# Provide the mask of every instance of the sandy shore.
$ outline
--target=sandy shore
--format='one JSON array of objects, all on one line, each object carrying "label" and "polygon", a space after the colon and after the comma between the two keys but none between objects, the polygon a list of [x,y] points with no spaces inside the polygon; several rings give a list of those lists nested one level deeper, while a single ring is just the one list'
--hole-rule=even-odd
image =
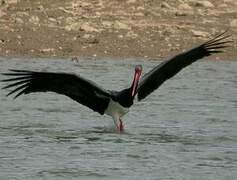
[{"label": "sandy shore", "polygon": [[159,59],[173,55],[200,43],[227,29],[228,28],[234,42],[231,48],[226,49],[226,52],[217,56],[213,56],[209,59],[220,59],[237,60],[237,0],[171,0],[167,1],[157,0],[72,0],[36,0],[32,1],[18,0],[0,0],[0,56],[60,57],[116,58],[134,58]]}]

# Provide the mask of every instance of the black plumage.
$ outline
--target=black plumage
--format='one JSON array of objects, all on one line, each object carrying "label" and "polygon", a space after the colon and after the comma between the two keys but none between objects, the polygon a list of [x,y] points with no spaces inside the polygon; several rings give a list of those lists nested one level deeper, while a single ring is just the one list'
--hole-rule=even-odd
[{"label": "black plumage", "polygon": [[11,76],[16,76],[16,78],[12,78],[4,80],[5,82],[10,81],[18,81],[16,82],[4,87],[3,89],[18,86],[18,87],[7,94],[7,96],[17,92],[14,98],[16,98],[21,95],[36,92],[45,92],[49,91],[54,92],[65,95],[71,98],[79,103],[84,105],[101,114],[103,114],[109,102],[111,93],[109,91],[105,90],[94,83],[79,76],[72,74],[63,73],[41,72],[30,71],[20,70],[11,70],[10,69],[11,73],[4,73],[4,75]]}]

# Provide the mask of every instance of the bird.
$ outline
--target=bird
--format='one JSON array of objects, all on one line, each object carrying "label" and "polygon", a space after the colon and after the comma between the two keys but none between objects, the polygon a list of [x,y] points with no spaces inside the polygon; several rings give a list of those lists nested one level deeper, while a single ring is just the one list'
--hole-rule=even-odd
[{"label": "bird", "polygon": [[174,56],[164,61],[157,65],[141,77],[142,71],[142,65],[136,65],[131,86],[120,91],[111,90],[107,90],[90,80],[78,75],[72,73],[54,72],[43,72],[27,70],[11,69],[6,73],[1,73],[9,78],[1,80],[8,84],[1,89],[15,88],[6,95],[6,97],[15,93],[14,99],[23,94],[26,94],[40,92],[53,92],[64,95],[102,115],[106,114],[112,117],[115,129],[119,132],[124,132],[124,124],[121,118],[128,112],[130,107],[134,104],[134,99],[141,101],[157,89],[167,80],[171,78],[183,69],[198,60],[216,53],[222,53],[225,47],[229,47],[233,41],[228,38],[232,37],[224,31],[213,38],[195,47]]}]

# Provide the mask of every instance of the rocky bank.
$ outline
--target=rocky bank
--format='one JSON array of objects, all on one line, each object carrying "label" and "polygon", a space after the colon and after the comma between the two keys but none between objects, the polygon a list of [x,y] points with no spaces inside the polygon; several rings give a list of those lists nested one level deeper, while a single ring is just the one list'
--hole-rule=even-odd
[{"label": "rocky bank", "polygon": [[237,60],[237,0],[127,0],[38,0],[0,0],[0,56],[61,57],[115,58],[132,58],[159,59],[173,55],[200,43],[229,28],[229,33],[234,41],[233,46],[227,49],[225,53],[218,56],[211,57],[211,59],[222,59]]}]

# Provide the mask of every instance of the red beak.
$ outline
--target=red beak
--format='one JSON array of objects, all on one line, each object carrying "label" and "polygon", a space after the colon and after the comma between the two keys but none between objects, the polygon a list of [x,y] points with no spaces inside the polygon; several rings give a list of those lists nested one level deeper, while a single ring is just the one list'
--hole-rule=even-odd
[{"label": "red beak", "polygon": [[139,80],[141,75],[141,70],[142,72],[141,68],[136,68],[135,70],[134,81],[133,79],[132,90],[132,96],[133,98],[136,94],[137,89]]}]

